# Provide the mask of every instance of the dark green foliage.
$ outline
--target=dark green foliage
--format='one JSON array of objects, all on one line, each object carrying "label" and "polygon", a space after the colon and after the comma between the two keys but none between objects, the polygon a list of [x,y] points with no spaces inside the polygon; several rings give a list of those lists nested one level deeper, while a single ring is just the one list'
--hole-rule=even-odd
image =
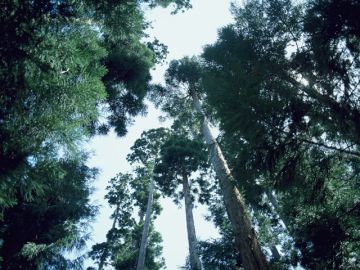
[{"label": "dark green foliage", "polygon": [[31,175],[36,179],[28,179],[28,181],[37,181],[36,187],[41,191],[33,192],[36,196],[29,198],[32,194],[24,195],[21,186],[16,191],[17,201],[13,206],[6,209],[3,214],[3,218],[0,224],[0,237],[2,241],[1,250],[1,269],[49,269],[56,266],[60,269],[74,269],[71,261],[64,258],[62,252],[69,251],[83,247],[87,238],[87,223],[95,214],[96,208],[89,203],[90,187],[91,182],[95,176],[96,170],[88,168],[81,161],[71,160],[54,160],[52,164],[37,164],[32,170]]},{"label": "dark green foliage", "polygon": [[[168,138],[161,147],[160,156],[154,170],[156,182],[163,193],[169,196],[175,196],[175,200],[178,202],[179,198],[176,192],[178,185],[182,183],[184,174],[188,177],[194,172],[201,170],[205,173],[208,166],[207,161],[207,152],[204,144],[198,140],[191,140],[183,136],[173,134],[173,135]],[[206,182],[202,177],[206,175],[201,175],[196,181],[200,188],[195,187],[195,182],[191,183],[193,192],[199,193],[200,189],[206,189]]]},{"label": "dark green foliage", "polygon": [[[320,268],[329,269],[349,269],[358,266],[359,240],[359,235],[356,228],[359,220],[359,206],[358,199],[360,198],[358,173],[355,165],[349,160],[339,157],[334,157],[330,158],[314,148],[298,166],[297,176],[303,178],[292,189],[284,193],[281,197],[281,201],[283,205],[282,211],[290,222],[290,229],[295,241],[295,245],[299,248],[302,253],[302,264],[310,269],[316,269]],[[314,163],[319,165],[314,167]]]},{"label": "dark green foliage", "polygon": [[[249,203],[266,217],[266,209],[261,209],[261,201],[264,193],[276,189],[278,195],[280,208],[275,210],[289,223],[289,232],[301,253],[300,260],[304,267],[311,269],[350,269],[358,267],[358,221],[356,211],[359,199],[356,173],[359,162],[359,88],[358,84],[359,64],[359,41],[358,22],[355,18],[359,8],[357,1],[308,1],[298,4],[286,0],[282,1],[249,1],[242,7],[233,6],[236,23],[221,29],[217,43],[205,48],[202,81],[206,93],[206,97],[223,132],[221,140],[232,170],[243,190]],[[285,254],[293,264],[297,259],[291,261],[291,254]]]}]

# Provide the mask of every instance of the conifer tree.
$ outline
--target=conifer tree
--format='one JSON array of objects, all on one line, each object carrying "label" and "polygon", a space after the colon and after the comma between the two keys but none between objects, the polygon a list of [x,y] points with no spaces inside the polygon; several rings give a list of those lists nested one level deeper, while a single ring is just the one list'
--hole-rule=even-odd
[{"label": "conifer tree", "polygon": [[164,142],[168,136],[169,131],[163,128],[153,129],[142,133],[141,138],[137,139],[134,144],[131,148],[132,152],[128,156],[128,161],[132,164],[137,163],[141,166],[149,170],[148,174],[150,178],[150,181],[147,195],[148,199],[146,207],[146,212],[145,219],[143,223],[143,229],[140,247],[139,256],[136,269],[139,270],[143,270],[145,262],[146,254],[146,248],[148,240],[148,236],[151,219],[152,208],[154,192],[154,180],[153,178],[155,162],[159,157],[160,149],[162,142]]},{"label": "conifer tree", "polygon": [[206,152],[201,142],[196,140],[191,140],[180,134],[174,134],[168,138],[161,147],[160,157],[155,167],[156,178],[157,182],[163,193],[169,196],[175,196],[176,200],[178,200],[178,196],[176,191],[179,184],[182,184],[182,195],[185,203],[186,220],[188,239],[190,268],[193,270],[202,270],[202,265],[198,253],[198,243],[196,235],[193,213],[193,200],[191,194],[191,189],[194,189],[194,184],[192,180],[190,184],[189,181],[191,174],[197,171],[206,169]]},{"label": "conifer tree", "polygon": [[156,99],[164,110],[176,115],[176,109],[171,109],[171,105],[177,105],[183,99],[191,98],[194,114],[200,118],[201,124],[201,131],[204,139],[210,150],[210,157],[211,163],[216,173],[222,193],[227,212],[235,235],[235,239],[236,247],[240,252],[245,269],[269,269],[266,259],[256,238],[255,232],[251,225],[251,222],[247,215],[245,203],[238,189],[217,141],[212,134],[208,120],[202,108],[199,98],[203,91],[201,81],[201,67],[196,59],[184,58],[180,60],[171,62],[166,74],[166,81],[167,85],[165,89],[160,87],[157,89],[163,91],[163,100]]}]

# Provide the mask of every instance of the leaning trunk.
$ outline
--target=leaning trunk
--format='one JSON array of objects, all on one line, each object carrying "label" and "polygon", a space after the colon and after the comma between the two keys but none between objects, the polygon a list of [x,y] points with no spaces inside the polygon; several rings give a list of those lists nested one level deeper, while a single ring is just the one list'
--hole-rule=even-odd
[{"label": "leaning trunk", "polygon": [[183,180],[183,189],[185,204],[187,231],[189,248],[190,262],[191,270],[201,270],[202,268],[201,263],[197,250],[197,241],[194,222],[192,210],[193,208],[192,200],[191,199],[187,173],[184,169],[182,174]]},{"label": "leaning trunk", "polygon": [[144,268],[146,252],[146,249],[148,237],[149,228],[151,219],[151,215],[152,209],[153,200],[154,182],[152,177],[150,182],[149,189],[149,194],[148,198],[147,207],[144,225],[142,235],[140,248],[138,260],[137,265],[137,270],[143,270]]},{"label": "leaning trunk", "polygon": [[256,237],[255,232],[247,215],[244,200],[241,195],[235,184],[235,181],[220,148],[209,127],[208,121],[203,111],[199,100],[196,94],[192,92],[193,104],[194,108],[203,118],[202,127],[202,131],[204,138],[210,149],[211,155],[211,162],[218,178],[228,216],[232,226],[235,236],[235,243],[237,248],[241,255],[243,265],[246,270],[259,270],[270,269]]}]

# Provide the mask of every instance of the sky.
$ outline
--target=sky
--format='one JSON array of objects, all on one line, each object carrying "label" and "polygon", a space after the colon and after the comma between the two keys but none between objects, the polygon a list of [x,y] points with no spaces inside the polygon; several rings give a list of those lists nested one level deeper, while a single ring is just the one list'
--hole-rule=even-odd
[{"label": "sky", "polygon": [[[230,0],[192,0],[193,8],[183,13],[171,15],[171,8],[158,8],[151,10],[146,10],[146,19],[152,22],[152,27],[148,32],[150,36],[154,36],[168,46],[169,53],[167,62],[173,59],[179,59],[185,56],[200,55],[205,44],[210,44],[216,41],[218,29],[232,22],[232,17],[229,10]],[[88,245],[105,241],[105,236],[111,225],[110,215],[112,211],[104,199],[107,182],[119,172],[125,173],[132,170],[125,157],[130,152],[130,148],[143,131],[153,128],[170,125],[168,122],[161,122],[157,119],[162,114],[149,104],[148,113],[145,117],[141,116],[136,117],[133,125],[129,127],[126,137],[118,138],[113,132],[106,136],[97,136],[91,140],[87,146],[93,153],[87,165],[96,167],[100,169],[100,173],[95,183],[95,191],[92,199],[96,204],[101,205],[100,212],[93,226],[92,242]],[[163,210],[161,214],[155,221],[155,228],[162,234],[163,242],[163,256],[168,270],[176,270],[185,264],[185,259],[188,253],[188,249],[185,216],[185,208],[174,204],[171,199],[161,199]],[[193,211],[197,236],[201,240],[217,237],[218,233],[210,222],[205,221],[204,216],[208,213],[205,206],[197,206]],[[162,66],[158,66],[152,72],[153,82],[162,84],[167,63]]]}]

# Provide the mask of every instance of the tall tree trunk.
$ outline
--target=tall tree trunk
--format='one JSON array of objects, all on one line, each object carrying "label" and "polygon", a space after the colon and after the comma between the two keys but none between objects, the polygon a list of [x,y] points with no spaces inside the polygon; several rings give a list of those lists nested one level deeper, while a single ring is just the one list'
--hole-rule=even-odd
[{"label": "tall tree trunk", "polygon": [[151,177],[151,179],[149,187],[149,192],[147,206],[145,220],[142,235],[140,248],[138,260],[137,265],[137,270],[143,270],[144,268],[146,252],[146,251],[149,229],[151,218],[152,207],[153,201],[154,184],[153,177]]},{"label": "tall tree trunk", "polygon": [[192,210],[193,206],[190,194],[190,190],[187,173],[186,172],[184,168],[183,169],[182,175],[183,181],[183,189],[185,204],[187,231],[189,248],[190,262],[191,270],[201,270],[202,268],[201,262],[197,251],[197,241],[194,222]]},{"label": "tall tree trunk", "polygon": [[204,138],[210,149],[211,155],[211,162],[219,180],[220,187],[222,191],[226,209],[235,235],[235,241],[236,247],[240,252],[244,267],[247,270],[266,270],[270,268],[262,251],[256,237],[255,232],[247,215],[244,200],[241,195],[235,184],[235,181],[220,148],[211,131],[205,114],[202,109],[201,104],[196,94],[194,92],[190,94],[192,95],[194,109],[203,117],[202,126],[202,131]]},{"label": "tall tree trunk", "polygon": [[[108,256],[108,252],[109,238],[107,238],[106,243],[106,245],[104,249],[103,253],[100,258],[99,267],[98,265],[98,270],[102,270],[106,261],[106,260]],[[114,230],[118,219],[119,209],[119,205],[117,205],[115,210],[114,219],[110,232]]]}]

